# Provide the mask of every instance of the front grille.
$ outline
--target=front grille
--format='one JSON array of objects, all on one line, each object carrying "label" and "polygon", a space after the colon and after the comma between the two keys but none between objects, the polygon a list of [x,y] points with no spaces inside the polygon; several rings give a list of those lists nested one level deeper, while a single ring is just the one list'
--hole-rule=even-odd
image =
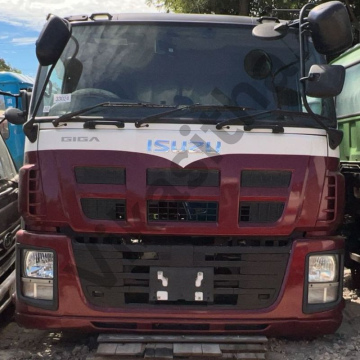
[{"label": "front grille", "polygon": [[292,175],[291,171],[269,170],[243,170],[241,173],[241,187],[252,187],[275,188],[285,188],[289,187]]},{"label": "front grille", "polygon": [[15,237],[16,233],[20,228],[20,220],[15,222],[12,226],[3,233],[0,234],[0,284],[2,284],[15,268]]},{"label": "front grille", "polygon": [[241,202],[239,212],[239,222],[242,223],[246,222],[249,223],[271,223],[275,222],[280,219],[280,218],[284,210],[285,203],[281,202]]},{"label": "front grille", "polygon": [[200,187],[218,187],[220,183],[219,172],[218,170],[196,170],[174,169],[147,169],[147,185],[156,186],[186,186],[191,188]]},{"label": "front grille", "polygon": [[[256,244],[253,240],[227,238],[177,237],[150,237],[138,239],[124,238],[120,237],[115,241],[116,236],[109,236],[110,242],[99,236],[97,242],[95,237],[78,236],[73,239],[73,247],[77,268],[83,291],[91,304],[102,307],[121,307],[126,305],[137,304],[152,306],[166,305],[170,306],[225,307],[235,308],[243,310],[262,309],[272,305],[277,299],[286,269],[291,245],[291,241],[284,239],[273,239],[272,246],[268,244],[272,239],[259,239]],[[194,297],[195,287],[194,276],[200,273],[204,274],[204,298],[197,302]],[[159,270],[168,280],[168,301],[158,300],[157,293],[162,284],[159,280]]]},{"label": "front grille", "polygon": [[211,222],[216,222],[218,217],[218,202],[205,202],[183,201],[155,201],[151,200],[147,202],[148,218],[148,222],[159,221],[178,221]]},{"label": "front grille", "polygon": [[85,215],[86,216],[91,219],[102,220],[126,220],[126,205],[125,200],[121,199],[109,199],[87,198],[82,198],[81,203],[82,209]]}]

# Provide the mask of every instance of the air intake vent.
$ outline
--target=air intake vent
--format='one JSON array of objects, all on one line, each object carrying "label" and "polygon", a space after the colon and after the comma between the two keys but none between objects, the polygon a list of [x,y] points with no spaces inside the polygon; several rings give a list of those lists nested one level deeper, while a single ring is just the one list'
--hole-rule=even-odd
[{"label": "air intake vent", "polygon": [[245,222],[252,223],[269,223],[276,222],[281,216],[283,212],[284,208],[284,203],[280,202],[243,202],[240,204],[239,217],[239,222],[241,223]]},{"label": "air intake vent", "polygon": [[148,221],[187,221],[210,222],[216,222],[218,215],[218,202],[198,202],[176,201],[148,201]]},{"label": "air intake vent", "polygon": [[75,175],[77,183],[82,184],[108,184],[125,185],[125,169],[121,168],[111,167],[75,167]]},{"label": "air intake vent", "polygon": [[28,176],[29,182],[28,184],[29,188],[29,214],[34,215],[39,215],[41,211],[40,212],[41,204],[41,189],[39,185],[39,172],[36,170],[30,170],[29,173],[29,178]]},{"label": "air intake vent", "polygon": [[219,187],[219,170],[195,170],[173,169],[147,169],[147,185],[160,186],[176,186],[199,187]]},{"label": "air intake vent", "polygon": [[85,198],[81,200],[82,210],[87,217],[91,219],[102,220],[126,220],[126,207],[125,200],[119,199],[103,199]]},{"label": "air intake vent", "polygon": [[292,174],[290,171],[258,170],[245,170],[241,172],[241,187],[253,187],[276,188],[285,188],[289,187]]}]

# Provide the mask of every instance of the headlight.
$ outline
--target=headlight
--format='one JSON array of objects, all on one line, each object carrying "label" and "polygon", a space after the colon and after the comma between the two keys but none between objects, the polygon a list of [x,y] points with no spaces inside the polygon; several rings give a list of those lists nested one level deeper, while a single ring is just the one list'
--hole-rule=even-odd
[{"label": "headlight", "polygon": [[323,304],[337,301],[339,296],[339,256],[334,254],[330,255],[313,255],[309,256],[308,265],[308,298],[307,300],[308,304]]},{"label": "headlight", "polygon": [[338,255],[314,255],[309,257],[309,272],[308,281],[311,283],[315,283],[332,282],[337,281],[338,271]]},{"label": "headlight", "polygon": [[23,270],[24,268],[23,276],[33,278],[40,278],[53,279],[54,269],[54,256],[52,252],[46,251],[24,250],[24,263]]},{"label": "headlight", "polygon": [[53,300],[54,296],[54,253],[50,251],[28,250],[23,250],[22,257],[22,268],[21,285],[22,295],[29,298],[44,300]]}]

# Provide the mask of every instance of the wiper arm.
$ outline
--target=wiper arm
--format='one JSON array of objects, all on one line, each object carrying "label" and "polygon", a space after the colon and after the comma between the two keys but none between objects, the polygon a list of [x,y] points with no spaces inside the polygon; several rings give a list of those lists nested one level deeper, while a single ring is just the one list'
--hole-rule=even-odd
[{"label": "wiper arm", "polygon": [[87,112],[94,109],[101,107],[141,107],[162,108],[171,107],[168,105],[162,105],[149,103],[117,102],[103,102],[90,107],[85,108],[72,112],[63,115],[52,121],[52,124],[56,127],[58,126],[60,122],[64,122],[69,120],[77,116]]},{"label": "wiper arm", "polygon": [[[253,114],[249,114],[239,117],[232,118],[230,119],[224,120],[216,124],[216,129],[219,130],[223,128],[225,126],[231,125],[235,125],[242,122],[246,120],[253,120],[258,117],[262,115],[272,113],[278,111],[276,110],[268,110],[266,111],[260,112]],[[251,125],[251,124],[253,121],[250,123],[244,124],[247,125]]]},{"label": "wiper arm", "polygon": [[64,122],[74,117],[91,110],[97,108],[112,104],[109,102],[103,102],[105,103],[100,103],[90,107],[85,108],[75,111],[65,114],[52,121],[53,126],[56,127],[58,126],[60,122]]},{"label": "wiper arm", "polygon": [[235,111],[242,110],[242,111],[249,110],[249,108],[238,106],[216,105],[211,105],[191,104],[193,105],[188,105],[176,107],[175,109],[165,112],[153,115],[143,118],[135,122],[135,126],[136,128],[140,128],[144,123],[152,123],[168,115],[174,114],[174,113],[183,111],[192,110],[199,110],[203,111],[216,110],[231,110]]}]

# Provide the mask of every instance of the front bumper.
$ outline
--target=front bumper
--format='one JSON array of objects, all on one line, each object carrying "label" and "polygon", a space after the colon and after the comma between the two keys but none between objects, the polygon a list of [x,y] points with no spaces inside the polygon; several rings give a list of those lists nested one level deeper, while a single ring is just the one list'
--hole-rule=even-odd
[{"label": "front bumper", "polygon": [[289,260],[279,294],[272,305],[262,309],[252,310],[241,310],[229,307],[186,306],[174,305],[132,305],[117,308],[95,306],[88,301],[85,295],[79,278],[72,246],[71,239],[62,235],[35,234],[21,230],[17,235],[18,251],[24,247],[37,248],[52,249],[56,254],[57,264],[54,294],[56,306],[45,308],[41,305],[22,296],[20,286],[20,266],[18,266],[16,317],[19,324],[24,327],[46,329],[76,329],[92,332],[102,332],[165,333],[238,334],[251,333],[269,336],[316,336],[334,332],[341,325],[344,302],[341,298],[332,304],[311,313],[304,313],[304,296],[305,260],[308,253],[331,252],[342,253],[343,238],[302,239],[294,241],[291,248]]}]

